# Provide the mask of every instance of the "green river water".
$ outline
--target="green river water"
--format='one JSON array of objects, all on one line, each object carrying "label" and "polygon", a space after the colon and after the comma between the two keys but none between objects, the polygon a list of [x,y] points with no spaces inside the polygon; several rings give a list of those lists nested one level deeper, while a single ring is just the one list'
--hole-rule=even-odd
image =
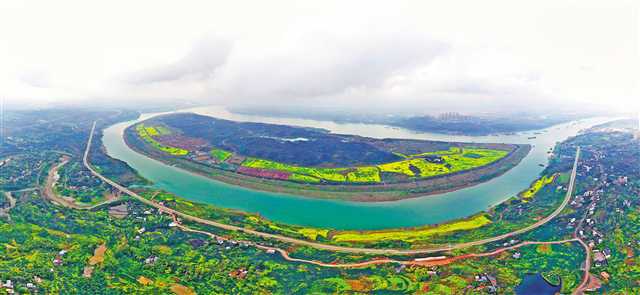
[{"label": "green river water", "polygon": [[156,114],[146,114],[137,120],[116,124],[105,129],[102,140],[110,156],[122,160],[160,188],[190,200],[243,211],[257,213],[270,220],[292,224],[338,229],[378,229],[416,226],[439,223],[472,215],[501,202],[527,188],[543,169],[538,165],[547,163],[547,151],[558,142],[576,134],[581,130],[605,121],[605,119],[588,119],[554,126],[544,130],[508,135],[472,137],[419,133],[380,125],[360,124],[339,124],[331,122],[236,115],[214,107],[187,110],[192,112],[241,121],[252,121],[324,128],[336,133],[351,134],[381,138],[407,138],[475,142],[529,143],[535,145],[529,155],[518,165],[503,175],[482,184],[452,192],[392,202],[367,203],[325,200],[251,190],[223,183],[187,172],[152,159],[131,150],[124,142],[122,135],[126,127]]}]

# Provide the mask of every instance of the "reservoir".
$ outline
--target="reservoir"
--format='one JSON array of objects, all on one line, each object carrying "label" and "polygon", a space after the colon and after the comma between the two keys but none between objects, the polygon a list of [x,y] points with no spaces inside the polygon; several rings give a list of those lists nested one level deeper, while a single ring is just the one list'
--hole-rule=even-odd
[{"label": "reservoir", "polygon": [[126,127],[158,114],[143,114],[139,119],[116,124],[105,129],[102,140],[109,156],[124,161],[144,177],[154,183],[155,188],[162,189],[190,200],[259,214],[268,219],[279,222],[325,228],[367,230],[416,226],[441,223],[475,214],[501,202],[527,188],[539,175],[544,168],[538,164],[547,164],[548,152],[556,143],[576,134],[581,130],[609,120],[600,118],[576,121],[558,125],[542,130],[537,130],[534,138],[533,131],[507,135],[477,136],[453,136],[438,134],[418,133],[382,125],[364,124],[339,124],[334,122],[237,115],[216,107],[182,110],[225,119],[323,128],[335,133],[348,134],[379,138],[405,138],[448,141],[522,143],[532,144],[533,148],[520,164],[501,176],[484,183],[452,192],[392,202],[365,203],[317,199],[251,190],[223,183],[179,169],[149,158],[130,149],[123,140],[123,132]]},{"label": "reservoir", "polygon": [[546,281],[541,274],[529,274],[525,275],[521,284],[516,287],[515,292],[518,295],[550,295],[559,294],[561,290],[561,286],[553,285]]}]

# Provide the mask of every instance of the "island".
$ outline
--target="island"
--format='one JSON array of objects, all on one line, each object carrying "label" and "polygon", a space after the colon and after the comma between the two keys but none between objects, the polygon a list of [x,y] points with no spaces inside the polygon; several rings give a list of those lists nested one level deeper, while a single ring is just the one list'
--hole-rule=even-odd
[{"label": "island", "polygon": [[322,129],[260,123],[231,121],[190,113],[174,113],[154,117],[129,126],[123,134],[129,148],[152,158],[220,181],[253,189],[321,198],[331,198],[356,201],[390,201],[451,191],[477,184],[501,175],[518,164],[530,152],[531,146],[526,144],[472,143],[399,139],[377,139],[350,135],[334,134]]}]

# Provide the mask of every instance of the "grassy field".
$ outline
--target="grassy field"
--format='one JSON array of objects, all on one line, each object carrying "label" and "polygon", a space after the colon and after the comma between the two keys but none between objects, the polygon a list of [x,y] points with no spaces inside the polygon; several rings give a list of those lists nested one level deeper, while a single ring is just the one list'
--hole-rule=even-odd
[{"label": "grassy field", "polygon": [[485,214],[474,216],[470,218],[457,221],[440,225],[431,226],[420,229],[412,230],[401,230],[377,231],[360,232],[354,231],[341,232],[333,235],[331,239],[336,242],[369,242],[392,241],[397,240],[407,242],[413,242],[427,239],[434,235],[451,233],[451,232],[476,229],[491,223],[491,221]]},{"label": "grassy field", "polygon": [[169,154],[176,156],[183,156],[188,154],[188,151],[183,149],[172,147],[166,146],[156,141],[153,137],[159,135],[164,132],[169,130],[164,129],[160,129],[164,131],[160,131],[153,127],[147,127],[143,124],[138,124],[136,127],[136,131],[141,138],[156,148]]}]

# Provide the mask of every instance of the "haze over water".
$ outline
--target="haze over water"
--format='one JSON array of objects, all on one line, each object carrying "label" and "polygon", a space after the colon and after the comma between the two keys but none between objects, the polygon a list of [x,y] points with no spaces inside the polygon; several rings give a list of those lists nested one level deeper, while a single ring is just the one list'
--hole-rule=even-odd
[{"label": "haze over water", "polygon": [[[272,123],[323,128],[332,132],[382,138],[406,138],[450,141],[483,142],[528,143],[533,145],[531,152],[520,164],[501,176],[475,186],[447,193],[391,202],[368,203],[326,200],[251,190],[226,184],[172,167],[137,153],[127,147],[122,137],[124,128],[142,119],[117,124],[105,129],[103,139],[109,155],[124,161],[153,183],[155,187],[171,192],[190,200],[255,213],[274,221],[300,225],[338,229],[378,229],[416,226],[440,223],[472,215],[503,201],[525,189],[536,179],[544,168],[538,165],[547,163],[548,152],[556,143],[576,134],[581,130],[608,120],[605,119],[589,119],[554,126],[541,131],[495,136],[455,136],[421,133],[381,125],[363,124],[339,124],[334,122],[239,115],[215,107],[184,110],[226,119]],[[156,114],[144,114],[141,118],[145,119]]]}]

